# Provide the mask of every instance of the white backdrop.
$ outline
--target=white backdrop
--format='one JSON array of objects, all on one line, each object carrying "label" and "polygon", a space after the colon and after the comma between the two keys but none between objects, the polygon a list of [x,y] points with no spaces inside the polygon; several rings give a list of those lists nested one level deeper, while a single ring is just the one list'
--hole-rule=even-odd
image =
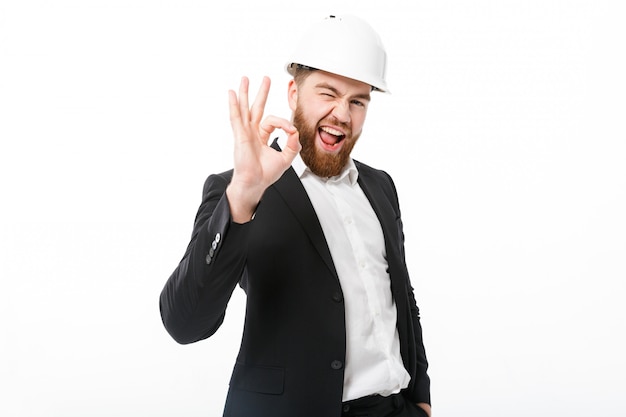
[{"label": "white backdrop", "polygon": [[226,90],[238,87],[240,76],[249,75],[255,92],[263,74],[274,80],[266,112],[287,117],[285,55],[300,27],[328,14],[354,13],[368,20],[379,32],[388,50],[390,95],[375,94],[355,158],[388,171],[396,180],[403,210],[408,261],[419,304],[430,361],[434,416],[622,416],[626,414],[625,308],[626,270],[626,160],[623,8],[618,1],[589,0],[471,1],[316,1],[305,4],[283,1],[96,0],[0,1],[0,327],[0,416],[220,416],[240,336],[245,298],[237,289],[222,328],[213,338],[188,346],[177,345],[162,328],[158,308],[159,292],[185,250],[206,175],[231,168],[232,153]]}]

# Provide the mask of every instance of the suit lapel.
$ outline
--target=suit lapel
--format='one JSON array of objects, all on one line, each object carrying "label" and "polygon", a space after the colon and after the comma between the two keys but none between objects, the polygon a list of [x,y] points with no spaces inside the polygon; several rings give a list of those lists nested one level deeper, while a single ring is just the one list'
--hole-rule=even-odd
[{"label": "suit lapel", "polygon": [[397,308],[397,327],[400,335],[401,351],[406,367],[410,370],[410,362],[408,352],[410,336],[409,320],[410,314],[409,310],[407,282],[408,278],[402,255],[403,245],[401,231],[398,225],[398,218],[399,214],[393,204],[391,199],[380,184],[367,169],[362,169],[361,164],[355,161],[359,174],[358,182],[373,208],[380,222],[383,232],[392,293]]},{"label": "suit lapel", "polygon": [[290,167],[276,183],[272,187],[276,190],[297,219],[321,257],[335,277],[338,277],[331,255],[318,218],[303,185],[294,170]]},{"label": "suit lapel", "polygon": [[397,229],[397,216],[395,210],[390,201],[386,196],[384,191],[377,182],[371,175],[369,171],[362,168],[361,164],[355,161],[359,173],[358,182],[360,186],[370,203],[380,222],[384,234],[387,256],[389,258],[399,253]]},{"label": "suit lapel", "polygon": [[[294,170],[290,167],[277,182],[272,185],[291,210],[297,219],[321,257],[335,277],[338,277],[321,225],[304,187]],[[396,270],[397,262],[400,251],[395,211],[384,191],[366,168],[362,170],[362,164],[355,160],[359,173],[358,182],[375,212],[381,224],[385,240],[386,250],[390,271]],[[394,274],[390,274],[392,281],[392,291],[398,291],[398,285],[394,285]],[[275,139],[271,146],[275,149],[281,151]]]}]

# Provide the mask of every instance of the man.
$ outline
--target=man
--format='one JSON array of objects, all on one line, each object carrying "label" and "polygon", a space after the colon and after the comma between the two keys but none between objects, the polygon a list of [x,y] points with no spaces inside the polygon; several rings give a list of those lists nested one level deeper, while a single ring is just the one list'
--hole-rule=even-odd
[{"label": "man", "polygon": [[[238,94],[229,91],[230,118],[235,140],[234,170],[208,177],[190,243],[183,258],[163,289],[160,300],[163,324],[178,343],[190,343],[210,337],[222,323],[228,301],[238,283],[247,294],[246,318],[241,346],[231,379],[223,416],[232,417],[430,416],[430,387],[419,316],[404,257],[403,233],[397,196],[390,176],[350,158],[350,153],[362,131],[372,91],[385,91],[386,54],[378,36],[368,24],[353,16],[330,16],[305,33],[286,70],[294,77],[288,84],[288,102],[293,113],[291,121],[273,116],[262,117],[271,82],[266,77],[252,106],[248,102],[248,80],[243,77]],[[275,129],[281,129],[288,135],[282,148],[276,141],[268,147],[269,137]]]}]

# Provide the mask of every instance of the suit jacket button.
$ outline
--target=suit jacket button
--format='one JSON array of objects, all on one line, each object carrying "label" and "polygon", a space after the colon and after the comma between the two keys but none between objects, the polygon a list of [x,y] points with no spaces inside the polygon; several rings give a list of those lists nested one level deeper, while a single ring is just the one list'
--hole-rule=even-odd
[{"label": "suit jacket button", "polygon": [[331,368],[335,370],[337,370],[342,369],[343,365],[343,363],[342,362],[338,360],[335,360],[331,362]]},{"label": "suit jacket button", "polygon": [[212,260],[212,256],[209,254],[208,253],[205,259],[206,263],[206,264],[210,264]]},{"label": "suit jacket button", "polygon": [[221,237],[220,233],[216,233],[214,240],[217,243],[219,243],[221,239]]},{"label": "suit jacket button", "polygon": [[342,302],[343,298],[342,299],[342,294],[339,292],[334,292],[332,296],[333,301],[337,302],[338,303]]}]

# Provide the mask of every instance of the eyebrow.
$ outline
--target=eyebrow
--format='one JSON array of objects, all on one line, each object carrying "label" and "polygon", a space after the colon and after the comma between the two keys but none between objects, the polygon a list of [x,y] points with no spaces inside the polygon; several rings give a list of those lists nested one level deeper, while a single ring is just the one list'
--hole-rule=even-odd
[{"label": "eyebrow", "polygon": [[[339,96],[343,95],[333,86],[325,82],[323,82],[316,85],[315,84],[315,88],[318,88],[327,89],[331,91],[335,94]],[[371,101],[371,96],[368,92],[364,94],[357,94],[351,97],[354,98],[360,99],[364,100]]]}]

